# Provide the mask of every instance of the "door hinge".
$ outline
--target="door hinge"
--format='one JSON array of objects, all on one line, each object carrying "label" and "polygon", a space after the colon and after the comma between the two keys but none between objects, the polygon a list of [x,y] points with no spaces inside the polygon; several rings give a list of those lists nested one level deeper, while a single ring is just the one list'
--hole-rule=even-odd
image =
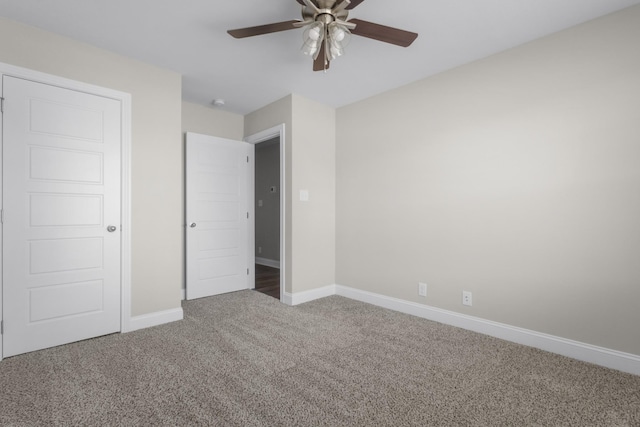
[{"label": "door hinge", "polygon": [[0,113],[3,113],[4,111],[4,100],[6,100],[2,97],[0,97]]},{"label": "door hinge", "polygon": [[247,219],[249,219],[249,213],[248,211],[246,215]]},{"label": "door hinge", "polygon": [[249,275],[250,271],[248,267],[247,270],[247,275]]},{"label": "door hinge", "polygon": [[3,334],[4,333],[3,326],[3,321],[0,321],[0,334]]},{"label": "door hinge", "polygon": [[247,163],[249,163],[249,156],[247,156]]},{"label": "door hinge", "polygon": [[0,209],[0,223],[3,224],[4,222],[4,210],[2,209]]}]

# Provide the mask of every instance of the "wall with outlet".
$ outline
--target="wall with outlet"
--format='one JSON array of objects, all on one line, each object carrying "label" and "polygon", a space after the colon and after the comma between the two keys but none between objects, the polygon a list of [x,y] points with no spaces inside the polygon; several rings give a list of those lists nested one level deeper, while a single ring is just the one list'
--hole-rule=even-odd
[{"label": "wall with outlet", "polygon": [[[640,310],[636,309],[640,300],[640,143],[640,48],[640,7],[633,7],[596,20],[337,110],[337,284],[432,306],[616,350],[640,355]],[[473,292],[472,306],[462,304],[462,291]],[[427,297],[419,296],[418,282],[428,283]]]}]

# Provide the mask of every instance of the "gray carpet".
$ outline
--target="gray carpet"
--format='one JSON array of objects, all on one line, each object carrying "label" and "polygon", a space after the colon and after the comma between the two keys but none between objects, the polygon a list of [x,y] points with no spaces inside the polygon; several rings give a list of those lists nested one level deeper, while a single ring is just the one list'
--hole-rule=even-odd
[{"label": "gray carpet", "polygon": [[339,297],[331,297],[290,308],[269,297],[250,290],[184,303],[185,320],[128,334],[117,334],[6,359],[0,363],[0,426],[64,425],[243,426],[401,426],[405,425],[426,426],[640,426],[640,377],[614,371]]}]

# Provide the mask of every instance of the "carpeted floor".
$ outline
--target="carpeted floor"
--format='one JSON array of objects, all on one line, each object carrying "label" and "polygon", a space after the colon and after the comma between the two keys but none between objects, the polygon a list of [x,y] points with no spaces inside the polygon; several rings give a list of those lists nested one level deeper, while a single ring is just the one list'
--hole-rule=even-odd
[{"label": "carpeted floor", "polygon": [[113,335],[5,359],[0,364],[0,426],[64,425],[101,426],[137,425],[170,426],[208,425],[225,426],[407,426],[640,426],[640,378],[380,308],[336,296],[289,308],[275,299],[251,290],[184,303],[184,321],[126,334]]}]

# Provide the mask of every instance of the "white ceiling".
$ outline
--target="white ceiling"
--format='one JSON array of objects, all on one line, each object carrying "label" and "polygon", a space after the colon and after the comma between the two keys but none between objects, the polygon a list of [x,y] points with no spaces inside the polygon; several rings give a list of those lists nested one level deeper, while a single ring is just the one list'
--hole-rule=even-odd
[{"label": "white ceiling", "polygon": [[639,3],[639,0],[366,0],[350,13],[350,18],[356,18],[420,33],[418,39],[407,49],[356,36],[352,37],[346,54],[332,62],[328,73],[312,72],[312,60],[301,53],[302,33],[300,29],[243,39],[232,39],[226,30],[300,18],[301,6],[294,0],[0,0],[0,15],[178,72],[183,75],[183,100],[210,106],[214,98],[226,99],[225,110],[244,115],[293,92],[336,108],[373,95],[516,46],[546,35]]}]

